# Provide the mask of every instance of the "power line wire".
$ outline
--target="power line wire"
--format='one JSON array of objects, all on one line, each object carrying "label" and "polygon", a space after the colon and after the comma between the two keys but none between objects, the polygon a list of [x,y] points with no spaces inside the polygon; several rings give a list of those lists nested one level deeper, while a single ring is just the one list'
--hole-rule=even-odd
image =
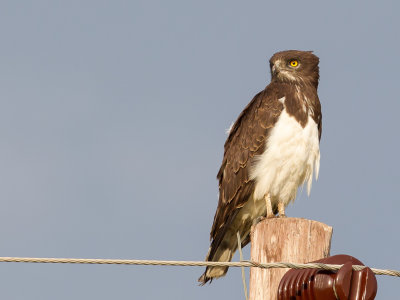
[{"label": "power line wire", "polygon": [[[246,260],[239,262],[221,262],[199,261],[184,261],[162,260],[140,260],[118,259],[94,259],[72,258],[43,258],[21,257],[0,257],[0,262],[38,263],[60,263],[83,264],[105,264],[128,265],[142,265],[149,266],[147,265],[160,266],[216,266],[239,267],[255,267],[268,269],[271,268],[281,268],[304,269],[314,269],[335,270],[339,270],[343,265],[316,263],[310,263],[304,264],[280,262],[270,263],[260,263]],[[400,271],[387,269],[381,269],[371,268],[374,274],[400,277]],[[368,266],[353,265],[353,270],[359,271]]]}]

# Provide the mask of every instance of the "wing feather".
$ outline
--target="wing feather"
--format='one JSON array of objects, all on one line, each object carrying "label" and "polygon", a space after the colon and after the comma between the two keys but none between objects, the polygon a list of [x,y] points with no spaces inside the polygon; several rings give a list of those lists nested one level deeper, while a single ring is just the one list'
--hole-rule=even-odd
[{"label": "wing feather", "polygon": [[275,124],[283,108],[282,103],[278,101],[280,94],[279,90],[274,84],[270,84],[266,89],[257,94],[241,113],[232,128],[224,146],[224,156],[217,178],[219,182],[219,201],[210,235],[212,242],[210,251],[207,259],[211,260],[223,237],[237,213],[237,210],[243,206],[252,194],[254,187],[254,181],[249,179],[252,158],[260,154],[264,151],[269,131]]}]

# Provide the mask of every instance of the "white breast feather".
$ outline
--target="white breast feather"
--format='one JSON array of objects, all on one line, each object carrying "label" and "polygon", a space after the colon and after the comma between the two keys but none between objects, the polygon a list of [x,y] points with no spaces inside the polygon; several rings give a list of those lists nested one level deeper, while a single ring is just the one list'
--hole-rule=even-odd
[{"label": "white breast feather", "polygon": [[284,108],[268,139],[265,152],[256,158],[250,175],[256,182],[254,194],[254,201],[262,200],[267,193],[270,193],[272,202],[280,201],[286,205],[296,197],[298,187],[307,181],[307,186],[308,196],[310,193],[314,169],[315,167],[315,177],[318,178],[320,157],[318,131],[318,127],[314,120],[309,116],[306,126],[303,128],[292,115],[291,117]]}]

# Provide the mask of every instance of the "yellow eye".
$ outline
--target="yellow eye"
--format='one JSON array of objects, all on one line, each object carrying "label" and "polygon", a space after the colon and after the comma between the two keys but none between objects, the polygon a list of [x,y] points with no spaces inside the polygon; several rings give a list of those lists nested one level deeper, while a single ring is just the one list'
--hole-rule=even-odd
[{"label": "yellow eye", "polygon": [[291,60],[290,62],[290,66],[295,67],[299,66],[298,65],[298,61],[296,60]]}]

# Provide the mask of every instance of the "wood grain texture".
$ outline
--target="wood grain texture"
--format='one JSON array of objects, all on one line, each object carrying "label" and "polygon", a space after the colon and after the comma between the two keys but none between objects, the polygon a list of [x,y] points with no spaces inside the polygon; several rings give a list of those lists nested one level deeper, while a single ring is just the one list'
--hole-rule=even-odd
[{"label": "wood grain texture", "polygon": [[[295,218],[275,218],[264,220],[253,227],[251,233],[251,260],[263,263],[278,262],[305,263],[323,258],[329,256],[332,232],[332,227],[319,222],[305,219]],[[250,273],[250,300],[275,300],[277,296],[277,290],[281,279],[288,269],[271,269],[251,268]]]}]

